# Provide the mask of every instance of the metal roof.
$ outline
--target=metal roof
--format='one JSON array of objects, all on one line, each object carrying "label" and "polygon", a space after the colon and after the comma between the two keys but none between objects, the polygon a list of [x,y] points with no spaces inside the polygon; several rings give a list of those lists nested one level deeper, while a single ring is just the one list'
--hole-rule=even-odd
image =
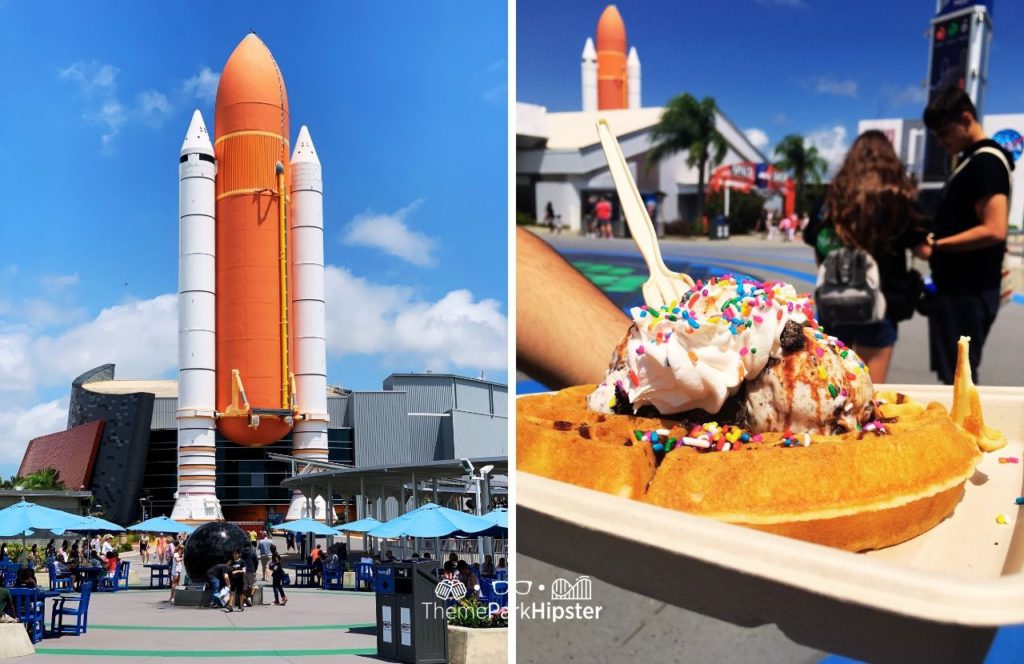
[{"label": "metal roof", "polygon": [[[297,475],[281,482],[283,487],[304,491],[312,485],[319,493],[329,485],[335,494],[358,494],[363,490],[367,496],[375,496],[385,493],[395,493],[405,485],[411,482],[414,474],[417,482],[436,479],[458,479],[466,476],[460,460],[447,460],[416,464],[393,464],[359,468],[319,469]],[[476,469],[493,464],[492,475],[508,475],[508,457],[481,457],[469,459]],[[302,463],[297,458],[295,463]]]}]

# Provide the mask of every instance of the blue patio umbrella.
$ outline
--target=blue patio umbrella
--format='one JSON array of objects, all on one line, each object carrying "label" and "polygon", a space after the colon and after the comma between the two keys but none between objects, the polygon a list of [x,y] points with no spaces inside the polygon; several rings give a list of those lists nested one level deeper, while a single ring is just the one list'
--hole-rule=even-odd
[{"label": "blue patio umbrella", "polygon": [[101,533],[124,532],[124,528],[112,522],[93,516],[84,516],[83,519],[87,521],[86,526],[77,527],[70,529],[76,532],[83,533]]},{"label": "blue patio umbrella", "polygon": [[336,530],[343,532],[347,532],[364,533],[384,523],[372,517],[367,517],[356,521],[338,526]]},{"label": "blue patio umbrella", "polygon": [[433,503],[428,503],[416,509],[379,526],[366,533],[371,536],[380,538],[415,537],[444,537],[474,535],[492,528],[495,524],[482,518],[439,506]]},{"label": "blue patio umbrella", "polygon": [[66,530],[75,530],[88,524],[85,518],[71,513],[46,507],[23,500],[0,511],[0,537],[24,537],[32,535],[35,530],[47,530],[59,535]]},{"label": "blue patio umbrella", "polygon": [[497,508],[479,517],[489,521],[496,526],[507,529],[508,527],[508,511],[504,508]]},{"label": "blue patio umbrella", "polygon": [[166,516],[157,516],[128,527],[127,530],[136,532],[157,533],[192,533],[196,528],[173,520]]},{"label": "blue patio umbrella", "polygon": [[317,536],[338,536],[338,532],[336,529],[309,518],[306,518],[279,524],[272,529],[279,530],[289,531],[297,533],[312,533]]}]

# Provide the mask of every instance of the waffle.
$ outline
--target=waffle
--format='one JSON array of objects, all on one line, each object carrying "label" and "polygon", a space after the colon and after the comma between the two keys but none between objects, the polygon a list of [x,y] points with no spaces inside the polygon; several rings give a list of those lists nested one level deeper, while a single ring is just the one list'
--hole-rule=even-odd
[{"label": "waffle", "polygon": [[937,403],[923,404],[895,392],[875,392],[877,421],[859,431],[826,435],[793,436],[791,432],[773,432],[710,446],[707,450],[677,443],[704,423],[682,422],[678,419],[597,413],[587,408],[586,399],[596,386],[574,387],[552,394],[517,399],[517,465],[519,470],[665,507],[851,551],[882,548],[908,540],[934,527],[954,510],[981,454],[1006,444],[1003,435],[984,424],[976,388],[971,383],[966,356],[967,340],[962,338],[952,414]]}]

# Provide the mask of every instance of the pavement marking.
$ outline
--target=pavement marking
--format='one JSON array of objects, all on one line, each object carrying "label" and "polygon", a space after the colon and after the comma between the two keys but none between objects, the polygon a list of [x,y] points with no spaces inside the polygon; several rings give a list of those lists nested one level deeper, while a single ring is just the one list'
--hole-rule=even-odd
[{"label": "pavement marking", "polygon": [[294,657],[336,655],[377,655],[377,647],[369,648],[326,649],[282,649],[260,650],[180,650],[176,651],[162,650],[97,649],[71,648],[37,648],[36,653],[40,655],[73,655],[119,657],[194,657],[199,658],[230,657],[241,658],[274,656],[283,657]]},{"label": "pavement marking", "polygon": [[171,626],[159,625],[155,626],[143,625],[131,625],[97,624],[89,625],[89,629],[110,630],[155,631],[275,631],[320,630],[343,630],[376,627],[376,623],[358,623],[354,624],[320,625],[268,626]]}]

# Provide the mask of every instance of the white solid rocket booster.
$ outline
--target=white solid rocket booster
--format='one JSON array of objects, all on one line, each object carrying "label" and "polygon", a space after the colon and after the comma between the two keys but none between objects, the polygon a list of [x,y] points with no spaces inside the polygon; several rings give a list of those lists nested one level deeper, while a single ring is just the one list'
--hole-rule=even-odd
[{"label": "white solid rocket booster", "polygon": [[215,349],[215,182],[216,168],[213,148],[200,111],[195,110],[180,152],[179,175],[179,226],[178,403],[176,415],[178,435],[178,490],[171,518],[189,521],[211,521],[223,518],[216,491]]},{"label": "white solid rocket booster", "polygon": [[582,53],[581,66],[582,94],[582,111],[598,111],[597,94],[597,55],[593,40],[588,36]]},{"label": "white solid rocket booster", "polygon": [[628,109],[634,109],[641,108],[641,65],[636,48],[632,47],[629,52],[627,60],[628,100]]},{"label": "white solid rocket booster", "polygon": [[[291,229],[293,260],[293,284],[291,294],[294,347],[294,371],[299,417],[293,427],[293,455],[298,458],[319,461],[328,461],[328,434],[324,250],[322,169],[307,127],[302,125],[291,160]],[[326,502],[318,496],[313,502],[314,508],[311,515],[306,498],[298,491],[294,490],[286,521],[307,517],[324,519]]]}]

